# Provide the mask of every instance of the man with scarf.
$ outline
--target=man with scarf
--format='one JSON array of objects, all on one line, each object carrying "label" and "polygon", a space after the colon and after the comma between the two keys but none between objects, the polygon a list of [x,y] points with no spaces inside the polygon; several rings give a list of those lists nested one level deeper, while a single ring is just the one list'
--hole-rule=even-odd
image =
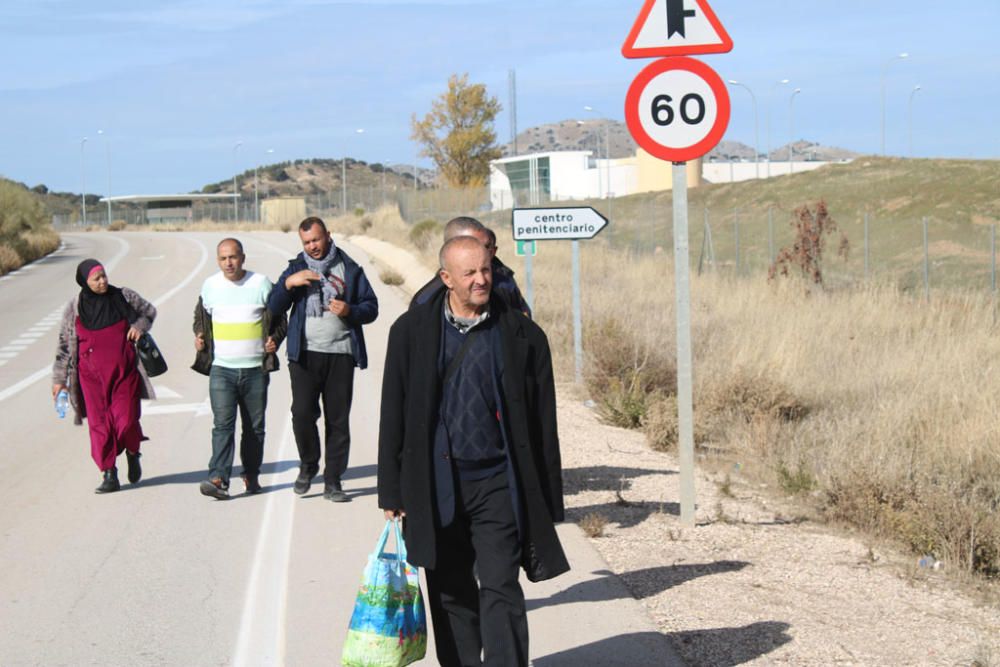
[{"label": "man with scarf", "polygon": [[275,316],[281,316],[291,307],[287,335],[287,352],[292,394],[292,424],[300,459],[300,471],[292,489],[299,495],[307,494],[313,478],[318,472],[321,449],[317,424],[321,402],[325,426],[324,498],[336,502],[350,501],[342,486],[342,478],[347,469],[350,445],[349,418],[353,392],[354,368],[367,368],[367,355],[362,326],[373,322],[378,314],[378,301],[361,267],[335,244],[323,221],[317,217],[308,217],[300,223],[298,233],[304,250],[292,260],[276,282],[268,300],[268,310]]},{"label": "man with scarf", "polygon": [[54,399],[60,391],[67,390],[75,413],[75,423],[80,425],[85,417],[88,421],[92,458],[102,472],[102,483],[94,490],[98,493],[114,492],[120,489],[116,465],[117,457],[124,451],[127,457],[129,482],[135,484],[141,480],[140,443],[145,440],[140,423],[140,398],[155,398],[153,387],[137,359],[134,343],[150,329],[156,316],[156,308],[131,289],[110,285],[103,265],[95,259],[86,259],[78,265],[75,279],[81,290],[67,305],[63,313],[52,377],[52,394]]}]

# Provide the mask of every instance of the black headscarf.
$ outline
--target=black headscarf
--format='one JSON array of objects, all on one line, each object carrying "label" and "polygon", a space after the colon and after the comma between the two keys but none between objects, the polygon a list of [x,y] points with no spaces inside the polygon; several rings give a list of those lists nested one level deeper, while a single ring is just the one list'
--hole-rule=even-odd
[{"label": "black headscarf", "polygon": [[131,323],[135,318],[133,309],[128,305],[120,288],[109,285],[105,294],[96,294],[87,283],[87,278],[94,269],[103,265],[95,259],[86,259],[77,266],[76,281],[82,288],[80,292],[78,312],[82,325],[89,330],[98,330],[112,325],[124,319]]}]

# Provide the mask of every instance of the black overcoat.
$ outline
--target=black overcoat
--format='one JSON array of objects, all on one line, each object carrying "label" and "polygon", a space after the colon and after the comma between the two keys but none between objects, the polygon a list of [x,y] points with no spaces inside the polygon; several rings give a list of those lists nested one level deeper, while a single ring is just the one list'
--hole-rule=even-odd
[{"label": "black overcoat", "polygon": [[[434,569],[436,561],[436,532],[439,528],[436,509],[432,459],[434,436],[441,397],[438,357],[443,321],[443,301],[448,291],[442,291],[426,303],[416,306],[399,317],[390,329],[382,389],[378,471],[378,501],[382,509],[403,509],[406,513],[404,529],[409,561],[414,565]],[[543,330],[521,313],[509,309],[500,298],[491,299],[490,316],[497,319],[503,351],[502,398],[512,461],[522,508],[522,564],[532,582],[551,578],[570,569],[553,524],[564,519],[560,454],[557,430],[555,393],[550,350]]]}]

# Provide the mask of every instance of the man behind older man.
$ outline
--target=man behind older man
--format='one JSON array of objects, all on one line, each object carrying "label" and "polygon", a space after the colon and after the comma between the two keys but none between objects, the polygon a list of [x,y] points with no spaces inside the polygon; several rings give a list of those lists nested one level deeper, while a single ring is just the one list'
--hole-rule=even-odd
[{"label": "man behind older man", "polygon": [[387,518],[405,517],[404,528],[409,562],[425,568],[438,660],[443,667],[474,665],[517,666],[528,665],[528,631],[524,595],[517,578],[522,565],[533,582],[550,578],[570,569],[552,524],[563,519],[564,511],[551,356],[545,335],[537,325],[492,293],[491,252],[474,236],[458,236],[445,243],[439,255],[442,289],[401,316],[390,329],[382,392],[378,472],[378,501]]},{"label": "man behind older man", "polygon": [[[497,246],[495,233],[476,219],[464,215],[452,219],[445,226],[443,233],[443,240],[446,244],[450,239],[460,236],[469,236],[477,239],[487,248],[491,256],[492,291],[502,298],[509,307],[531,317],[531,312],[514,278],[514,272],[496,257]],[[436,292],[445,289],[440,276],[436,274],[432,279],[417,291],[411,300],[410,307],[429,301]]]}]

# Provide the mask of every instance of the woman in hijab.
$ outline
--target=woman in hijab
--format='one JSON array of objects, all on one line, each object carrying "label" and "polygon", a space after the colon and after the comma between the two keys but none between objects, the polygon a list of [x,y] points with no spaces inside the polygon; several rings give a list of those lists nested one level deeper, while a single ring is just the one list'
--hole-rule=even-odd
[{"label": "woman in hijab", "polygon": [[53,370],[53,398],[63,389],[68,391],[75,414],[75,424],[81,424],[84,417],[88,419],[92,456],[104,477],[95,492],[104,493],[120,490],[116,462],[118,455],[125,451],[128,463],[128,480],[135,485],[141,478],[139,443],[145,439],[140,426],[140,398],[154,398],[152,386],[137,359],[134,343],[151,327],[156,315],[156,308],[130,289],[110,285],[104,268],[96,259],[86,259],[78,265],[75,281],[81,286],[80,293],[71,300],[64,311]]}]

